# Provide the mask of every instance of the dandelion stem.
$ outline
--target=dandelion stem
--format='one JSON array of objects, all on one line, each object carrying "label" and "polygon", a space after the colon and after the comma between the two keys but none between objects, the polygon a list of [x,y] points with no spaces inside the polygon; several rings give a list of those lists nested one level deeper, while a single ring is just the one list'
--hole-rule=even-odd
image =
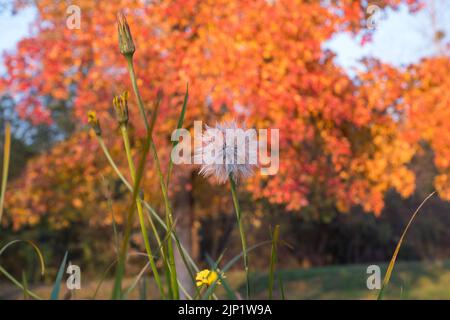
[{"label": "dandelion stem", "polygon": [[[164,298],[164,292],[160,278],[157,270],[152,251],[148,238],[147,231],[145,226],[145,222],[143,214],[143,210],[141,201],[136,197],[136,205],[138,213],[140,225],[145,247],[149,260],[150,266],[154,275],[155,281],[160,291],[161,297]],[[120,127],[123,139],[128,162],[129,166],[130,173],[133,184],[136,178],[135,175],[135,168],[131,153],[130,142],[128,132],[126,125],[121,125]]]},{"label": "dandelion stem", "polygon": [[242,220],[242,216],[237,195],[236,184],[231,174],[230,173],[229,177],[232,195],[234,205],[236,213],[237,219],[242,245],[244,265],[246,280],[246,298],[249,299],[250,295],[250,284],[249,273],[248,262],[247,243],[245,233],[245,231]]}]

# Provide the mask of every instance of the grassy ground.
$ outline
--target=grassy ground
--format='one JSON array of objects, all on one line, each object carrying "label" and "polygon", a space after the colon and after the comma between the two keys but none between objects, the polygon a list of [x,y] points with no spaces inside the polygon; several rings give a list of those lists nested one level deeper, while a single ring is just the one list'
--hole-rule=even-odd
[{"label": "grassy ground", "polygon": [[[377,289],[373,291],[367,289],[366,282],[368,276],[366,272],[367,265],[352,265],[348,266],[336,266],[298,270],[285,270],[278,272],[283,280],[287,299],[376,299],[378,293]],[[450,299],[450,261],[442,262],[416,262],[398,263],[395,268],[389,285],[385,293],[385,299]],[[254,293],[260,298],[266,297],[267,277],[262,275],[253,280],[259,285],[254,287]],[[380,265],[384,276],[387,265]]]},{"label": "grassy ground", "polygon": [[[278,275],[282,278],[287,299],[376,299],[378,291],[367,290],[366,281],[368,276],[366,272],[367,265],[350,265],[348,266],[334,266],[318,268],[286,270],[279,270]],[[442,262],[417,262],[397,263],[391,281],[385,295],[385,299],[450,299],[450,260]],[[267,298],[267,274],[252,274],[253,297],[263,299]],[[90,299],[99,281],[87,281],[82,279],[82,289],[76,292],[75,298]],[[228,283],[239,292],[244,292],[243,273],[239,272],[232,272],[226,275]],[[0,285],[0,298],[7,299],[21,298],[21,292],[3,282]],[[113,280],[107,280],[102,286],[97,298],[102,299],[109,299]],[[32,289],[43,297],[50,296],[51,287],[41,286]],[[129,299],[137,299],[139,294],[137,289],[129,295]],[[280,298],[280,288],[276,284],[274,296]],[[220,297],[227,297],[221,287],[217,292]],[[129,285],[134,279],[125,279],[125,285]],[[387,265],[380,265],[383,275]],[[61,297],[66,293],[63,282]],[[148,288],[149,293],[156,288]]]}]

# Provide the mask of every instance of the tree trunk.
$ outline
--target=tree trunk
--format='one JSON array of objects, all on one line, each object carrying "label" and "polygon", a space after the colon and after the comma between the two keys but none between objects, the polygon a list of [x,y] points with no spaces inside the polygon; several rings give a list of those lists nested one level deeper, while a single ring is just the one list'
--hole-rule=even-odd
[{"label": "tree trunk", "polygon": [[[181,243],[195,262],[197,260],[199,247],[198,232],[197,233],[198,223],[196,223],[194,208],[193,206],[194,200],[191,192],[193,180],[193,172],[189,172],[179,178],[177,184],[180,186],[174,195],[174,217],[176,232]],[[195,292],[189,272],[177,248],[174,251],[177,274],[179,281],[189,294],[193,294]],[[180,289],[180,298],[185,299],[187,298],[184,293]]]}]

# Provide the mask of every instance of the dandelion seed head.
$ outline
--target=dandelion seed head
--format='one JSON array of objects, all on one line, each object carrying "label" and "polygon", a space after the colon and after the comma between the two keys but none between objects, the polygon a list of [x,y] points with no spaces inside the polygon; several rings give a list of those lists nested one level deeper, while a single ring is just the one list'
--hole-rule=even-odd
[{"label": "dandelion seed head", "polygon": [[[257,165],[257,147],[256,132],[253,130],[246,131],[246,128],[240,128],[235,121],[217,123],[215,127],[205,126],[205,131],[199,138],[201,142],[200,146],[195,149],[194,157],[195,163],[200,163],[201,167],[199,173],[206,177],[214,177],[220,185],[225,183],[231,175],[235,181],[248,178],[252,176]],[[241,141],[235,137],[240,134],[246,134]],[[230,137],[228,141],[227,135]]]}]

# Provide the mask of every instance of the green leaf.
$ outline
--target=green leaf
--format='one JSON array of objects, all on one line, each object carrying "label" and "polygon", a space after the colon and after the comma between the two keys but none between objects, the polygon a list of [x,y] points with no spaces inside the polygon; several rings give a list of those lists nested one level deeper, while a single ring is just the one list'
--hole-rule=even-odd
[{"label": "green leaf", "polygon": [[[220,271],[224,273],[228,271],[234,264],[240,260],[243,255],[243,252],[240,252],[240,253],[231,259]],[[207,290],[204,294],[202,298],[204,300],[208,299],[213,293],[216,285],[217,285],[217,281],[215,281]],[[266,241],[259,243],[247,248],[246,253],[250,252],[259,247],[271,243],[271,241]]]},{"label": "green leaf", "polygon": [[282,300],[286,300],[284,286],[282,279],[282,278],[279,274],[278,276],[278,280],[281,293],[281,296]]},{"label": "green leaf", "polygon": [[140,281],[141,284],[139,288],[139,294],[140,300],[147,300],[147,289],[146,278],[144,277],[142,277]]},{"label": "green leaf", "polygon": [[[20,289],[25,290],[25,289],[21,283],[10,274],[1,266],[0,267],[0,273],[2,273],[7,278],[15,285],[20,288]],[[42,298],[29,290],[27,290],[28,294],[32,297],[38,300],[42,300]]]},{"label": "green leaf", "polygon": [[121,251],[118,264],[116,271],[114,286],[112,297],[114,299],[122,299],[122,281],[124,276],[125,270],[125,262],[127,255],[128,247],[128,243],[131,235],[131,231],[136,200],[138,196],[140,183],[142,179],[146,162],[147,157],[152,139],[151,136],[151,131],[147,136],[144,144],[144,148],[142,152],[142,156],[139,163],[137,172],[133,187],[132,198],[131,204],[128,213]]},{"label": "green leaf", "polygon": [[45,271],[45,265],[43,256],[40,250],[36,244],[29,240],[13,240],[9,242],[0,249],[0,256],[5,252],[7,248],[14,244],[22,242],[25,242],[31,245],[34,249],[38,256],[40,262],[41,270],[41,275],[44,275]]},{"label": "green leaf", "polygon": [[[222,284],[227,294],[228,299],[233,300],[238,300],[236,295],[224,276],[223,277],[223,272],[219,271],[217,271],[218,276],[219,280]],[[218,266],[219,263],[223,256],[223,254],[221,254],[218,259],[215,263],[209,255],[206,256],[207,260],[210,265],[211,270],[217,270]]]},{"label": "green leaf", "polygon": [[28,300],[29,299],[28,288],[27,280],[25,270],[23,270],[22,273],[23,292],[24,296],[24,300]]},{"label": "green leaf", "polygon": [[53,289],[51,293],[50,300],[58,300],[59,293],[60,291],[60,287],[63,276],[64,273],[67,260],[68,252],[66,251],[62,262],[59,268],[55,282],[53,286]]},{"label": "green leaf", "polygon": [[[188,100],[189,94],[188,95],[189,89],[188,84],[186,84],[186,91],[185,96],[183,102],[182,108],[179,119],[178,118],[177,128],[175,129],[181,129],[183,125]],[[173,163],[171,157],[169,159],[169,163],[167,176],[167,180],[166,184],[168,188],[172,171],[173,169]],[[172,144],[172,148],[173,148],[180,142],[176,141],[173,141]]]}]

